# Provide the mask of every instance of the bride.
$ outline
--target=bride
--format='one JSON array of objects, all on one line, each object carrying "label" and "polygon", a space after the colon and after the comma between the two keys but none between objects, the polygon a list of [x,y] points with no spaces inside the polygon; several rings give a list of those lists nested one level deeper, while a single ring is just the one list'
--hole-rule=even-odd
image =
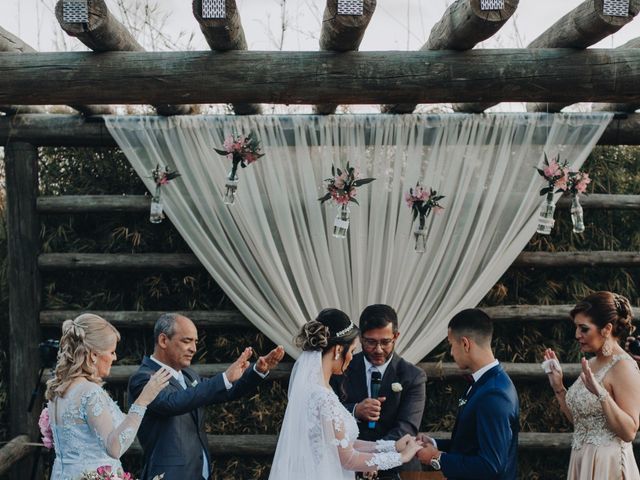
[{"label": "bride", "polygon": [[293,368],[288,394],[288,404],[283,422],[269,479],[276,480],[300,478],[306,480],[353,480],[356,472],[374,472],[394,468],[410,461],[421,447],[412,437],[406,436],[396,442],[380,440],[376,442],[357,440],[358,428],[355,419],[343,406],[329,384],[332,374],[343,374],[351,360],[356,345],[359,330],[342,311],[335,309],[322,310],[316,319],[305,324],[295,342],[303,351]]}]

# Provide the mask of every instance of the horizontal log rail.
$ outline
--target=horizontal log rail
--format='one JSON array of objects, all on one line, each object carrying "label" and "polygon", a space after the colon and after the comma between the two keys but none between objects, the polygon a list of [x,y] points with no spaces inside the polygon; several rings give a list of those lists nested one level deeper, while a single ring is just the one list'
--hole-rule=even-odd
[{"label": "horizontal log rail", "polygon": [[[4,145],[9,141],[23,141],[38,146],[48,146],[71,147],[75,146],[96,147],[115,147],[116,143],[110,135],[101,117],[86,119],[79,115],[57,114],[23,114],[15,116],[0,117],[0,145]],[[640,145],[640,114],[630,114],[617,117],[608,125],[598,143],[602,145]],[[294,145],[294,135],[292,117],[287,115],[278,115],[280,122],[283,126],[284,136],[289,145]],[[372,143],[373,141],[365,130],[365,143]],[[539,140],[546,141],[546,136]]]},{"label": "horizontal log rail", "polygon": [[[187,253],[143,253],[135,254],[65,253],[48,253],[39,255],[38,260],[38,267],[43,271],[69,270],[98,271],[191,271],[203,269],[195,255]],[[588,252],[522,252],[511,267],[542,268],[583,267],[640,267],[640,252],[598,251]]]},{"label": "horizontal log rail", "polygon": [[463,52],[451,51],[386,52],[378,51],[336,53],[332,52],[231,51],[225,52],[186,51],[180,52],[108,52],[99,54],[82,52],[26,53],[0,53],[0,104],[38,104],[95,103],[99,104],[212,103],[318,104],[329,98],[335,103],[348,104],[479,102],[606,102],[627,103],[640,101],[640,51],[633,49],[475,49]]},{"label": "horizontal log rail", "polygon": [[[425,371],[430,380],[444,380],[458,377],[462,379],[463,374],[468,373],[459,369],[454,362],[423,362],[416,365]],[[501,362],[505,370],[513,379],[531,380],[544,379],[545,375],[539,363],[519,363]],[[116,365],[111,368],[111,375],[105,380],[112,383],[119,384],[126,383],[137,369],[139,365]],[[231,365],[227,363],[219,363],[215,364],[195,364],[191,367],[202,376],[209,377],[223,372]],[[293,364],[283,362],[267,376],[268,380],[285,380],[289,378]],[[581,371],[581,364],[562,364],[564,376],[568,378],[577,378]],[[50,378],[52,372],[48,370],[42,379]]]},{"label": "horizontal log rail", "polygon": [[[45,214],[71,214],[109,212],[148,212],[150,205],[151,197],[147,195],[74,195],[72,196],[42,196],[37,199],[37,212]],[[591,194],[581,197],[581,203],[584,209],[592,209],[633,210],[640,209],[640,195]],[[568,197],[562,197],[557,204],[558,208],[569,209],[572,200]]]},{"label": "horizontal log rail", "polygon": [[[252,455],[261,456],[274,455],[278,437],[274,435],[208,435],[208,444],[210,452],[217,456],[248,456]],[[519,432],[519,448],[523,450],[542,450],[561,449],[566,450],[571,448],[572,433],[526,432]],[[450,432],[427,432],[436,440],[450,439]],[[140,454],[142,449],[136,440],[128,451],[128,454]],[[640,445],[640,436],[635,436],[634,445]]]},{"label": "horizontal log rail", "polygon": [[[496,322],[527,321],[542,322],[568,320],[570,311],[574,305],[510,305],[487,307],[480,307]],[[251,323],[238,311],[230,310],[201,311],[193,310],[176,312],[189,317],[199,328],[207,328],[252,327]],[[152,327],[163,311],[101,311],[89,310],[92,312],[105,318],[119,328],[131,328]],[[40,312],[40,325],[48,327],[60,327],[64,320],[74,318],[85,311],[79,310],[48,310]],[[633,309],[640,312],[640,305]]]},{"label": "horizontal log rail", "polygon": [[8,472],[9,469],[16,463],[25,457],[38,447],[32,443],[27,435],[21,435],[13,439],[0,448],[0,476]]}]

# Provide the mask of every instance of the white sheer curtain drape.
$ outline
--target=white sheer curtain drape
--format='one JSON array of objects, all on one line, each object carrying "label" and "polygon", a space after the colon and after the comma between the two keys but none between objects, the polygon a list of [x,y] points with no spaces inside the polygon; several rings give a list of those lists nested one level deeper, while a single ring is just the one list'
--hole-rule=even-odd
[{"label": "white sheer curtain drape", "polygon": [[[397,349],[409,361],[418,361],[445,337],[448,320],[461,309],[475,306],[517,257],[535,231],[542,181],[534,167],[541,164],[543,152],[569,160],[571,167],[580,168],[612,117],[609,113],[590,114],[525,114],[408,116],[366,116],[134,117],[106,117],[107,127],[149,189],[155,188],[149,174],[156,164],[173,166],[183,175],[163,189],[163,202],[168,216],[200,261],[240,310],[259,329],[294,356],[298,355],[292,339],[302,324],[327,306],[344,309],[356,323],[361,309],[371,303],[388,303],[398,311],[402,336]],[[317,200],[323,193],[323,179],[330,177],[331,165],[342,166],[348,161],[359,169],[362,177],[376,177],[376,181],[358,190],[359,206],[351,206],[351,224],[347,240],[333,239],[332,227],[337,208],[329,203],[322,205]],[[225,178],[231,162],[213,152],[230,132],[246,133],[253,131],[261,140],[266,156],[240,173],[237,203],[230,207],[222,203]],[[428,217],[428,244],[426,254],[415,253],[410,212],[402,197],[419,180],[446,196],[442,215]]]}]

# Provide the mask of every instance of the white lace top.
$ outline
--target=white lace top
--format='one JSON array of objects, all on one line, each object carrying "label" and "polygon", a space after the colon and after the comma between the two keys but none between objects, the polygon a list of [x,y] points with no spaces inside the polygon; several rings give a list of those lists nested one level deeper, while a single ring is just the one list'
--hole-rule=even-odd
[{"label": "white lace top", "polygon": [[[315,386],[310,395],[308,414],[309,436],[316,464],[321,464],[327,448],[337,447],[341,465],[344,470],[366,472],[391,469],[401,465],[400,454],[395,451],[395,441],[384,441],[372,442],[357,440],[359,432],[356,421],[340,402],[333,390],[320,386]],[[326,431],[332,432],[331,445],[326,445]]]},{"label": "white lace top", "polygon": [[[625,444],[625,442],[609,429],[601,404],[596,395],[588,391],[581,379],[579,377],[568,390],[566,396],[566,403],[573,416],[574,426],[574,432],[572,444],[572,449],[579,449],[586,444],[596,445],[600,446],[614,444]],[[620,360],[633,362],[634,366],[638,369],[636,362],[627,354],[613,355],[609,364],[594,373],[595,379],[601,384],[608,371]]]},{"label": "white lace top", "polygon": [[51,480],[75,480],[88,471],[94,471],[101,466],[110,466],[115,469],[121,468],[119,458],[129,447],[134,439],[146,409],[135,405],[131,407],[128,415],[123,414],[105,390],[93,382],[82,381],[69,388],[64,397],[59,397],[48,404],[56,457],[51,476]]}]

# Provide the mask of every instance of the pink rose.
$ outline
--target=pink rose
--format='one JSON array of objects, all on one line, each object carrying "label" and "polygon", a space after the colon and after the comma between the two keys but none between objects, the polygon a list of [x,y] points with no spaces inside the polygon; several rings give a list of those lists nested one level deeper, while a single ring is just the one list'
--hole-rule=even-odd
[{"label": "pink rose", "polygon": [[339,189],[343,189],[345,186],[346,181],[348,177],[346,172],[342,172],[342,174],[335,177],[334,181],[334,185]]},{"label": "pink rose", "polygon": [[224,151],[225,149],[228,153],[229,152],[233,151],[234,143],[234,139],[231,135],[225,139],[223,145]]},{"label": "pink rose", "polygon": [[49,412],[46,406],[42,411],[40,415],[38,423],[39,427],[42,437],[42,441],[44,445],[47,449],[53,448],[53,436],[51,427],[50,423]]},{"label": "pink rose", "polygon": [[547,179],[551,179],[558,175],[559,174],[561,169],[559,164],[555,161],[552,161],[548,166],[543,169],[544,174]]}]

